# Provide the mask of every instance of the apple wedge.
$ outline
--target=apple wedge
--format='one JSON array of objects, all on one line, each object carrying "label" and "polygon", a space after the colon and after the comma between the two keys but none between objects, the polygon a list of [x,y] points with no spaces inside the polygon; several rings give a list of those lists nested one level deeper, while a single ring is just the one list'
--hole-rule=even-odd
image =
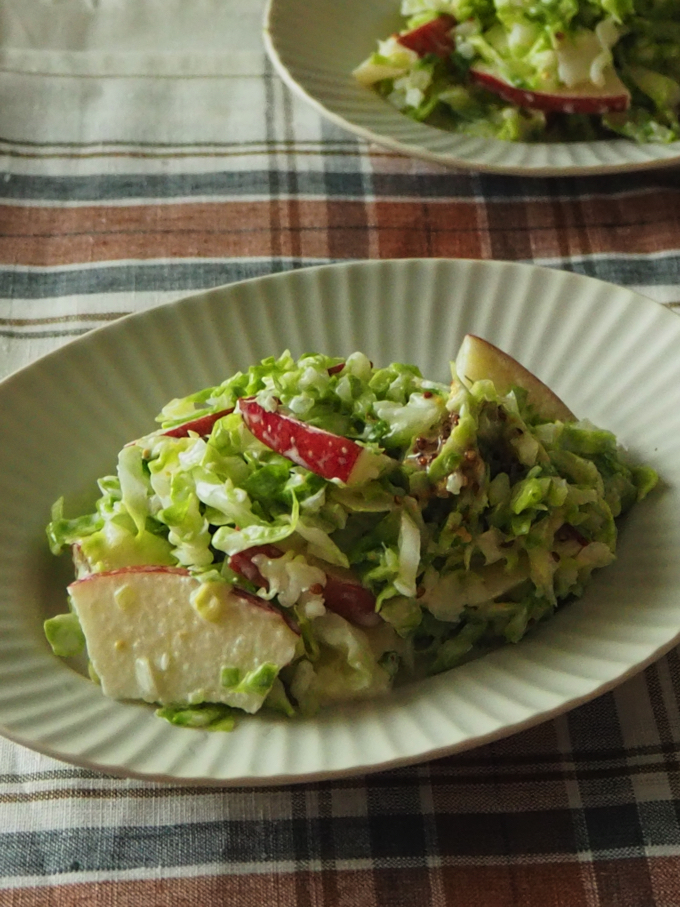
[{"label": "apple wedge", "polygon": [[486,379],[492,380],[499,394],[506,394],[515,386],[522,387],[528,394],[528,399],[541,417],[548,421],[575,421],[576,417],[556,394],[537,377],[511,356],[487,341],[477,336],[468,334],[464,338],[455,360],[457,374],[460,380],[469,387],[476,381]]},{"label": "apple wedge", "polygon": [[270,559],[276,559],[282,557],[284,552],[274,544],[264,544],[250,547],[234,554],[229,557],[228,566],[241,577],[245,578],[260,588],[268,589],[268,582],[262,575],[257,565],[253,559],[260,555]]},{"label": "apple wedge", "polygon": [[268,692],[267,684],[257,684],[256,672],[269,674],[272,682],[279,669],[295,659],[299,635],[276,609],[261,598],[219,582],[204,587],[183,568],[134,567],[90,575],[69,585],[69,594],[87,641],[88,654],[106,696],[116,699],[142,700],[162,704],[218,702],[256,713]]},{"label": "apple wedge", "polygon": [[209,435],[213,427],[217,421],[227,415],[231,414],[235,410],[233,408],[226,409],[200,417],[182,424],[172,429],[166,430],[161,433],[164,436],[178,438],[187,437],[191,431],[201,436]]},{"label": "apple wedge", "polygon": [[412,30],[396,36],[396,42],[415,52],[420,58],[430,53],[442,58],[447,58],[456,46],[450,30],[455,26],[456,20],[447,14],[443,14]]},{"label": "apple wedge", "polygon": [[326,583],[324,589],[324,600],[327,608],[353,624],[365,628],[375,627],[384,622],[375,609],[376,603],[375,596],[363,586],[358,581],[349,571],[345,572],[339,566],[326,571]]},{"label": "apple wedge", "polygon": [[518,106],[548,112],[558,112],[568,114],[585,114],[592,115],[626,111],[630,104],[630,93],[611,66],[606,72],[602,87],[590,84],[548,91],[533,91],[520,88],[510,83],[490,67],[483,64],[477,64],[469,70],[469,79],[508,102]]},{"label": "apple wedge", "polygon": [[375,453],[353,441],[307,424],[278,410],[271,411],[260,405],[254,397],[239,399],[238,406],[246,426],[255,437],[268,447],[295,463],[328,480],[337,480],[348,485],[358,485],[377,477],[388,463],[388,458]]},{"label": "apple wedge", "polygon": [[[313,559],[312,565],[321,568],[326,576],[322,595],[327,609],[343,617],[351,623],[363,627],[373,627],[383,622],[375,608],[376,603],[375,596],[358,581],[351,571],[336,567],[331,568],[317,559]],[[259,555],[272,559],[283,556],[283,551],[274,545],[268,544],[246,549],[230,557],[228,566],[241,576],[246,578],[261,588],[268,588],[267,581],[262,575],[254,559]]]},{"label": "apple wedge", "polygon": [[[181,438],[188,437],[190,432],[192,432],[200,436],[204,437],[209,435],[215,423],[221,418],[234,412],[234,408],[232,407],[188,421],[171,429],[165,430],[160,429],[151,433],[144,437],[145,442],[149,443],[154,439],[161,437],[166,437]],[[139,442],[136,441],[130,441],[124,447],[130,447]]]}]

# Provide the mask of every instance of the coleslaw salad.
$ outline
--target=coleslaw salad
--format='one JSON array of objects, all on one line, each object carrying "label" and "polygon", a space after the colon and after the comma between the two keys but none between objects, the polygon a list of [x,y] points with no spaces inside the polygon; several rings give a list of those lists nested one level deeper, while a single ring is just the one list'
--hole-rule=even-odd
[{"label": "coleslaw salad", "polygon": [[63,500],[56,501],[47,531],[53,553],[72,550],[77,574],[69,589],[71,610],[46,622],[46,634],[56,654],[69,657],[86,648],[93,677],[108,695],[157,703],[160,715],[176,724],[215,730],[232,728],[235,715],[269,707],[287,715],[308,714],[335,702],[386,695],[396,682],[446,670],[496,645],[517,642],[534,626],[585,589],[593,570],[609,565],[616,555],[617,519],[656,485],[652,469],[630,463],[613,436],[521,386],[452,372],[451,385],[426,380],[412,364],[375,365],[360,351],[344,359],[313,353],[295,359],[287,352],[264,360],[218,385],[170,402],[159,415],[160,428],[122,448],[115,473],[99,480],[100,496],[92,513],[67,518]]},{"label": "coleslaw salad", "polygon": [[432,125],[473,136],[523,142],[586,141],[620,135],[638,142],[670,143],[680,138],[680,7],[672,0],[527,0],[402,0],[403,29],[379,42],[376,51],[353,71],[360,84],[375,89],[405,115]]}]

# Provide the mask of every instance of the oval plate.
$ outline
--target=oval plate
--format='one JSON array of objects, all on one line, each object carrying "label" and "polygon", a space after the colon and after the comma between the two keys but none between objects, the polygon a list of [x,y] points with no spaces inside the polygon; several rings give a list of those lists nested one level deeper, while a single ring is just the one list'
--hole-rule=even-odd
[{"label": "oval plate", "polygon": [[673,165],[680,162],[680,143],[642,145],[623,139],[566,143],[517,143],[458,135],[416,122],[399,112],[374,92],[358,84],[351,73],[376,47],[378,39],[383,39],[400,28],[399,0],[313,0],[269,0],[265,13],[264,40],[268,54],[279,74],[288,86],[334,123],[366,139],[401,153],[460,169],[530,176],[579,175],[634,171]]},{"label": "oval plate", "polygon": [[[57,758],[110,772],[152,779],[214,784],[267,784],[345,775],[414,762],[460,751],[530,726],[600,694],[656,658],[678,641],[680,626],[680,319],[657,304],[624,289],[564,272],[508,263],[447,260],[400,260],[318,267],[238,283],[122,319],[76,340],[0,383],[0,731],[9,738]],[[295,356],[314,349],[342,356],[360,348],[376,363],[415,362],[431,378],[447,381],[450,361],[466,331],[477,333],[506,349],[548,382],[573,410],[616,432],[636,457],[658,469],[664,484],[631,514],[621,533],[619,561],[597,575],[587,597],[565,608],[525,640],[432,679],[408,686],[381,701],[329,710],[312,719],[244,718],[232,734],[184,730],[155,718],[152,707],[106,700],[95,685],[50,652],[42,633],[42,619],[64,609],[71,569],[67,558],[52,558],[43,533],[54,499],[64,494],[71,513],[79,501],[95,498],[95,478],[112,472],[121,445],[153,428],[155,415],[167,400],[220,381],[234,371],[289,347]]]}]

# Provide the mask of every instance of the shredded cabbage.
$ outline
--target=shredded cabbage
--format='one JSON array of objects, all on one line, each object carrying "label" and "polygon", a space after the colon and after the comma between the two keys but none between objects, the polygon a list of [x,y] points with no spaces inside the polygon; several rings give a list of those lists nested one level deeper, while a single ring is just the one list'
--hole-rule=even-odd
[{"label": "shredded cabbage", "polygon": [[[680,7],[677,3],[646,0],[503,0],[401,0],[403,23],[400,33],[378,42],[377,50],[354,70],[354,75],[363,86],[373,88],[405,115],[441,128],[472,135],[511,141],[577,141],[611,137],[616,133],[638,142],[668,143],[680,139]],[[581,112],[574,110],[574,98],[590,98],[592,103]],[[478,79],[479,69],[494,78],[492,83]],[[435,28],[438,38],[428,42],[427,28]],[[449,42],[442,45],[442,31]]]},{"label": "shredded cabbage", "polygon": [[[79,576],[143,565],[185,567],[200,581],[190,599],[198,619],[215,622],[221,609],[219,592],[227,583],[281,613],[300,636],[294,659],[282,667],[267,659],[246,670],[231,660],[215,666],[224,688],[287,715],[309,713],[332,702],[384,695],[397,680],[447,669],[495,644],[519,641],[530,628],[584,590],[592,572],[616,558],[616,520],[655,486],[656,474],[648,467],[631,464],[612,434],[585,421],[551,421],[537,414],[521,387],[502,394],[486,379],[467,388],[453,375],[452,386],[426,380],[415,366],[397,363],[380,368],[358,351],[344,360],[313,353],[296,360],[288,353],[264,361],[214,387],[168,404],[159,417],[161,427],[122,449],[116,474],[99,480],[100,496],[92,513],[67,519],[61,498],[54,506],[47,532],[52,551],[72,548]],[[357,443],[362,457],[377,457],[381,467],[354,485],[298,465],[282,453],[291,443],[287,437],[263,443],[238,407],[240,398],[253,396],[266,412],[281,412],[326,433],[325,440],[346,450]],[[178,725],[221,730],[233,726],[233,708],[204,702],[200,689],[159,714]],[[82,640],[76,614],[50,620],[45,630],[57,654],[73,654]],[[194,419],[234,409],[214,420],[205,434],[190,429]],[[413,11],[458,6],[412,1]],[[510,5],[503,14],[517,19],[518,7]]]}]

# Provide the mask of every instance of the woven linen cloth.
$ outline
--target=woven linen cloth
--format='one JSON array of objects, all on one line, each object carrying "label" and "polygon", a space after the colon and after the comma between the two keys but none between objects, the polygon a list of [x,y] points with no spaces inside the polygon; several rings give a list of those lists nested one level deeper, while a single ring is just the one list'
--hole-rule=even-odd
[{"label": "woven linen cloth", "polygon": [[[677,168],[603,177],[535,179],[454,172],[372,147],[327,123],[289,93],[267,63],[260,39],[262,0],[0,0],[0,375],[7,375],[70,339],[118,317],[237,279],[321,263],[372,258],[455,257],[524,261],[577,272],[631,287],[668,306],[680,305],[680,172]],[[506,740],[431,763],[347,779],[261,789],[200,788],[121,779],[62,764],[0,738],[0,906],[206,905],[330,907],[674,907],[680,906],[680,660],[674,651],[609,694]]]}]

